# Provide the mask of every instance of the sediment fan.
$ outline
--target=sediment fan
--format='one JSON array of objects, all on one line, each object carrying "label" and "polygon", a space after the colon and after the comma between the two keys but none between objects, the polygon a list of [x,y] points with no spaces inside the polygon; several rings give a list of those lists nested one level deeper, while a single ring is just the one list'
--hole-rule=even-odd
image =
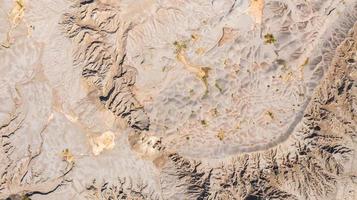
[{"label": "sediment fan", "polygon": [[[64,173],[52,180],[50,187],[26,184],[22,180],[12,183],[15,190],[7,188],[9,169],[13,164],[8,144],[13,143],[11,137],[27,117],[20,114],[34,103],[27,105],[25,96],[16,108],[15,116],[4,126],[0,126],[3,148],[1,154],[6,165],[0,172],[5,175],[0,189],[5,188],[4,198],[56,193],[58,187],[66,191],[72,190],[62,184],[68,181],[65,177],[72,177],[74,186],[83,188],[81,193],[68,192],[81,198],[100,199],[320,199],[357,199],[357,169],[353,163],[356,156],[356,132],[357,4],[355,0],[345,1],[322,0],[306,1],[298,0],[170,1],[121,1],[89,0],[73,2],[55,15],[58,33],[44,33],[40,36],[34,36],[41,42],[55,34],[57,40],[63,41],[62,48],[52,43],[58,53],[34,53],[44,65],[45,77],[55,76],[59,72],[69,71],[66,80],[57,85],[55,79],[42,88],[53,96],[63,96],[61,106],[54,100],[48,110],[55,110],[58,115],[79,127],[83,136],[77,136],[79,141],[62,139],[84,152],[74,156],[67,148],[61,154],[67,166]],[[51,145],[57,145],[52,136],[47,136],[40,131],[41,141],[40,149],[34,157],[31,151],[26,159],[27,167],[41,153],[47,137]],[[36,75],[30,81],[36,83],[46,79]],[[62,65],[49,61],[52,57],[56,60],[66,60]],[[88,155],[88,144],[92,145],[94,155]],[[10,47],[0,57],[7,57],[12,51]],[[44,43],[43,52],[51,51],[51,47]],[[19,169],[25,178],[29,168]],[[29,8],[30,20],[37,13]],[[31,90],[22,85],[21,94]],[[103,150],[114,150],[104,155]],[[35,42],[34,49],[40,49]],[[6,63],[13,63],[10,58]]]}]

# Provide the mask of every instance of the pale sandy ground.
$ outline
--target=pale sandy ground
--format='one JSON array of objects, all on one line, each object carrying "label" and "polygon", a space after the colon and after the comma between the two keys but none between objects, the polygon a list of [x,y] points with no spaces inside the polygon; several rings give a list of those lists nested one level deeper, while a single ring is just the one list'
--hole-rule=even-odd
[{"label": "pale sandy ground", "polygon": [[0,199],[15,199],[27,196],[32,199],[352,199],[357,199],[356,136],[357,24],[357,0],[202,0],[98,0],[90,1],[60,0],[0,0],[0,183]]}]

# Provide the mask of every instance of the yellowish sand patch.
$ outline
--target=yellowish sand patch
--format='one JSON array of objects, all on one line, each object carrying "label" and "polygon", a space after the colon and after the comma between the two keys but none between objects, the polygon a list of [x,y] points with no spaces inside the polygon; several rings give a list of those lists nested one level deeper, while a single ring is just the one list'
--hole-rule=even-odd
[{"label": "yellowish sand patch", "polygon": [[10,24],[10,28],[8,32],[7,33],[5,41],[1,43],[1,47],[2,46],[6,48],[9,48],[12,42],[11,40],[12,31],[20,24],[23,19],[25,11],[25,1],[23,0],[14,0],[14,5],[11,11],[9,12],[8,17]]},{"label": "yellowish sand patch", "polygon": [[70,121],[73,123],[79,122],[78,121],[78,116],[73,116],[75,115],[71,114],[64,113],[65,117]]},{"label": "yellowish sand patch", "polygon": [[161,155],[153,160],[153,164],[158,168],[162,168],[166,163],[168,158],[166,154],[162,154],[164,155]]},{"label": "yellowish sand patch", "polygon": [[64,161],[65,161],[70,164],[73,164],[74,162],[74,157],[71,151],[67,148],[65,149],[61,152],[61,156],[63,160]]},{"label": "yellowish sand patch", "polygon": [[273,120],[275,118],[273,112],[271,111],[266,111],[266,113],[265,113],[269,118],[269,119]]},{"label": "yellowish sand patch", "polygon": [[210,70],[210,68],[204,66],[192,64],[187,58],[186,53],[186,45],[181,44],[179,45],[175,45],[179,48],[176,48],[177,58],[184,66],[187,70],[195,74],[197,78],[201,80],[204,84],[207,90],[207,84],[208,73]]},{"label": "yellowish sand patch", "polygon": [[290,81],[294,80],[294,73],[292,71],[288,71],[286,72],[282,75],[282,79],[285,83],[292,82]]},{"label": "yellowish sand patch", "polygon": [[303,80],[304,78],[304,70],[305,66],[309,63],[309,58],[306,58],[304,62],[300,67],[300,80]]},{"label": "yellowish sand patch", "polygon": [[109,131],[105,132],[101,135],[96,137],[92,137],[90,140],[90,143],[92,147],[92,151],[94,155],[98,155],[104,150],[106,150],[113,149],[115,145],[115,136],[113,132]]},{"label": "yellowish sand patch", "polygon": [[201,37],[199,34],[195,33],[191,34],[191,40],[194,42],[198,41]]},{"label": "yellowish sand patch", "polygon": [[250,1],[249,14],[254,18],[255,22],[255,23],[260,24],[262,23],[262,19],[264,6],[264,0],[252,0]]},{"label": "yellowish sand patch", "polygon": [[217,135],[218,139],[222,141],[225,137],[224,131],[222,130],[220,130]]},{"label": "yellowish sand patch", "polygon": [[198,55],[203,55],[205,53],[205,49],[202,47],[200,47],[196,49],[195,53]]},{"label": "yellowish sand patch", "polygon": [[185,54],[181,51],[177,56],[177,59],[185,66],[187,70],[195,74],[200,79],[205,82],[205,78],[206,80],[208,76],[209,67],[206,67],[198,65],[194,65],[189,62]]},{"label": "yellowish sand patch", "polygon": [[221,37],[219,41],[218,40],[218,45],[219,47],[233,40],[237,34],[238,32],[237,30],[230,27],[225,27],[224,26],[222,35]]},{"label": "yellowish sand patch", "polygon": [[12,27],[16,27],[22,20],[24,15],[25,7],[25,1],[23,0],[15,0],[14,2],[14,6],[10,13],[9,14],[9,19],[12,25]]}]

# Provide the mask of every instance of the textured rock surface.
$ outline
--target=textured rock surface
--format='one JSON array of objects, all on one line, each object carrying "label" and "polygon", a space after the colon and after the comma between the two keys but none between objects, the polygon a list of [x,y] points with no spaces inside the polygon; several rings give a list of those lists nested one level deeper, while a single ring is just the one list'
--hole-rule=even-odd
[{"label": "textured rock surface", "polygon": [[357,118],[357,0],[208,0],[186,1],[160,0],[78,0],[58,1],[0,0],[0,60],[0,199],[248,199],[357,199]]}]

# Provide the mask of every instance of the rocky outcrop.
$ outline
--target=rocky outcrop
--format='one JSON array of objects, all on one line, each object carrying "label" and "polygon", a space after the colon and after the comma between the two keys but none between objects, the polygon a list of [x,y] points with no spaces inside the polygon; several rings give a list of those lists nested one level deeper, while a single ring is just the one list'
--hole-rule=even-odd
[{"label": "rocky outcrop", "polygon": [[82,77],[89,82],[89,84],[96,87],[98,91],[98,98],[106,107],[116,115],[125,119],[131,127],[140,130],[147,130],[149,127],[149,120],[143,108],[135,98],[131,90],[132,87],[135,83],[136,69],[125,64],[126,44],[128,33],[132,25],[120,20],[118,13],[118,8],[109,6],[96,1],[82,1],[73,6],[70,12],[66,13],[62,22],[61,22],[67,35],[73,41],[73,65],[82,68]]},{"label": "rocky outcrop", "polygon": [[26,155],[19,159],[18,159],[12,155],[18,153],[15,146],[12,142],[12,139],[19,129],[23,127],[24,120],[26,116],[26,111],[20,102],[16,106],[16,110],[12,113],[12,117],[4,124],[0,128],[0,199],[8,199],[13,200],[28,199],[35,194],[46,195],[56,190],[65,183],[67,182],[66,176],[73,168],[73,163],[67,165],[58,177],[50,177],[44,178],[42,173],[37,171],[39,170],[34,168],[34,162],[39,157],[42,152],[43,143],[44,143],[43,133],[46,129],[48,124],[45,125],[40,133],[40,146],[34,151],[32,146],[28,146]]},{"label": "rocky outcrop", "polygon": [[155,200],[159,198],[155,192],[148,189],[148,185],[143,183],[133,184],[132,179],[118,178],[118,180],[112,183],[108,182],[99,183],[94,179],[90,185],[89,183],[86,187],[87,191],[86,198],[96,200],[119,199],[124,199],[147,200]]}]

